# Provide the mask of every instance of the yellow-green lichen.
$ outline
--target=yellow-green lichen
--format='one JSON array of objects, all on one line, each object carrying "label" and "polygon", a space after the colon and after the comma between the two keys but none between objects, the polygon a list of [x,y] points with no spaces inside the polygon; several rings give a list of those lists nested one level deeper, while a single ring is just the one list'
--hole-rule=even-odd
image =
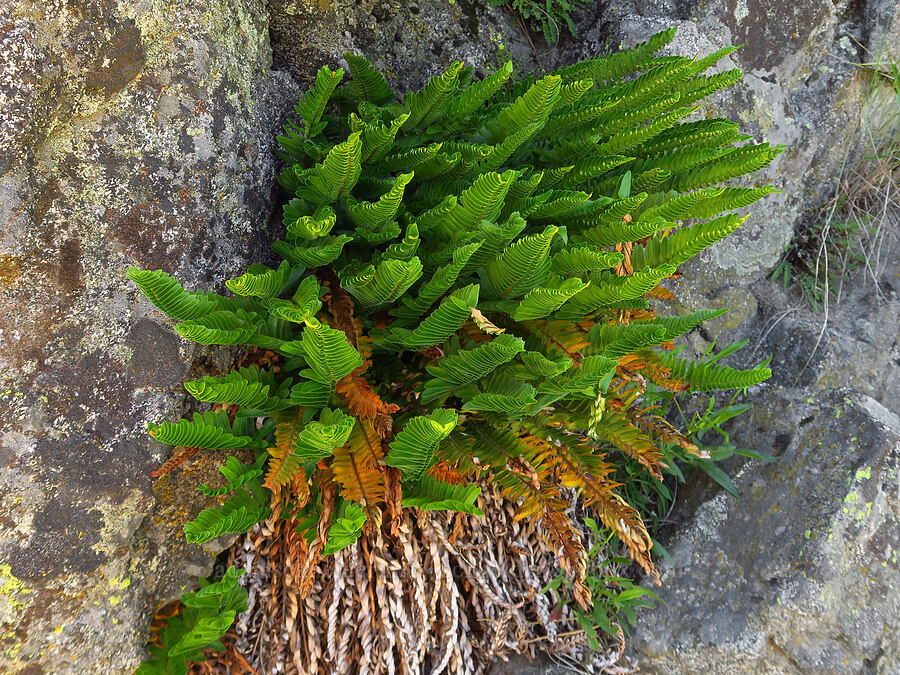
[{"label": "yellow-green lichen", "polygon": [[21,617],[22,613],[32,604],[33,600],[27,597],[33,591],[13,574],[10,564],[0,564],[0,625],[9,626],[14,626]]}]

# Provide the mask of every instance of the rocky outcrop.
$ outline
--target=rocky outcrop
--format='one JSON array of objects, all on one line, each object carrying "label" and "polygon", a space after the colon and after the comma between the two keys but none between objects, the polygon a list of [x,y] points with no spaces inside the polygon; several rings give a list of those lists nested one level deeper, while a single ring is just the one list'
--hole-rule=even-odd
[{"label": "rocky outcrop", "polygon": [[[144,435],[145,421],[178,416],[182,404],[181,385],[198,354],[171,332],[124,278],[128,264],[173,272],[188,285],[209,289],[264,255],[275,170],[274,130],[297,94],[289,75],[305,82],[323,62],[337,67],[344,49],[361,51],[385,68],[399,90],[414,87],[458,58],[482,70],[495,64],[501,46],[525,69],[549,68],[636,42],[675,22],[681,29],[672,50],[691,55],[736,42],[747,44],[722,67],[742,66],[747,74],[743,85],[715,101],[719,111],[744,122],[750,134],[792,147],[758,180],[786,190],[750,220],[741,233],[710,251],[676,288],[687,308],[728,305],[735,309],[707,328],[706,336],[733,338],[762,334],[784,309],[784,297],[759,285],[798,223],[827,196],[863,94],[862,76],[847,62],[864,59],[857,45],[899,44],[895,4],[885,0],[823,2],[600,0],[577,15],[580,36],[548,49],[536,35],[533,47],[512,15],[479,0],[308,1],[296,0],[150,0],[136,4],[118,0],[16,0],[0,9],[0,374],[0,516],[5,524],[0,539],[0,669],[12,672],[128,672],[141,657],[149,614],[157,602],[171,597],[212,561],[208,551],[180,545],[179,526],[200,506],[193,479],[151,481],[150,474],[167,452]],[[876,314],[847,341],[827,336],[801,385],[830,388],[846,383],[888,404],[896,387],[896,357],[887,352],[843,373],[837,367],[861,362],[870,339],[896,323],[896,314]],[[757,351],[796,361],[817,334],[814,318],[795,313],[772,329]],[[850,393],[849,416],[863,424],[872,402]],[[805,458],[797,415],[786,456]],[[198,369],[226,368],[230,356],[211,352]],[[215,457],[191,464],[191,474],[212,474]],[[827,421],[826,399],[813,399],[814,420]],[[808,555],[837,553],[831,548],[808,549]],[[774,596],[770,591],[754,606],[763,609]],[[836,525],[852,535],[853,519]],[[865,468],[837,462],[843,472]]]},{"label": "rocky outcrop", "polygon": [[[0,513],[4,522],[0,543],[0,669],[4,672],[130,672],[143,655],[149,616],[158,600],[178,595],[191,574],[211,565],[210,553],[182,551],[179,537],[159,535],[160,527],[175,530],[195,504],[160,484],[154,495],[149,474],[169,452],[144,434],[146,421],[180,414],[182,382],[195,355],[139,296],[124,275],[129,264],[176,273],[187,285],[210,287],[243,270],[250,252],[259,260],[274,186],[274,135],[281,114],[295,99],[296,88],[284,74],[272,73],[267,17],[263,0],[167,2],[48,2],[24,0],[0,7],[0,318],[0,445]],[[154,510],[165,507],[168,515],[153,518]]]},{"label": "rocky outcrop", "polygon": [[900,492],[900,418],[870,397],[841,388],[810,397],[804,390],[780,389],[767,395],[764,405],[756,405],[742,425],[753,434],[736,440],[773,449],[779,461],[765,466],[747,465],[735,478],[741,499],[723,493],[701,505],[690,521],[679,528],[669,552],[674,560],[661,564],[663,605],[644,615],[631,645],[645,673],[725,673],[755,672],[767,675],[889,673],[900,672],[900,648],[895,631],[900,619]]}]

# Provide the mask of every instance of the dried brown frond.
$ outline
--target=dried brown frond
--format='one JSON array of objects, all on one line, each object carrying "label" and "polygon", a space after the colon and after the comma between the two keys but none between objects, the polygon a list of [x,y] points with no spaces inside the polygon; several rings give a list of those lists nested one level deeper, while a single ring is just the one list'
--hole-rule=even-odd
[{"label": "dried brown frond", "polygon": [[387,438],[391,434],[393,426],[392,414],[401,409],[397,404],[385,404],[364,375],[373,362],[365,361],[361,366],[349,374],[336,384],[336,392],[352,414],[363,420],[371,420],[373,427],[382,438]]},{"label": "dried brown frond", "polygon": [[[385,538],[379,530],[371,533],[352,546],[318,562],[314,583],[295,609],[285,609],[286,582],[275,579],[285,568],[269,564],[269,556],[277,554],[272,537],[286,539],[263,526],[245,536],[243,544],[234,549],[234,564],[249,570],[250,608],[234,625],[235,649],[256,672],[292,675],[358,673],[443,673],[473,675],[488,672],[493,664],[517,653],[532,659],[545,652],[576,663],[590,663],[594,673],[634,673],[620,652],[620,640],[608,636],[601,651],[592,654],[568,605],[557,608],[557,592],[537,593],[559,573],[556,551],[532,521],[514,521],[515,505],[486,488],[478,505],[492,516],[487,518],[422,511],[398,525],[397,537]],[[222,664],[213,656],[216,673],[227,673],[225,664],[237,664],[232,656]],[[571,499],[561,498],[559,514],[574,507]],[[292,617],[291,631],[280,617]],[[581,536],[574,522],[572,536]],[[458,527],[465,535],[451,537]]]},{"label": "dried brown frond", "polygon": [[615,245],[615,251],[623,254],[623,259],[614,269],[615,274],[622,276],[631,275],[633,272],[632,258],[633,242],[622,242]]},{"label": "dried brown frond", "polygon": [[155,478],[163,476],[171,472],[182,465],[201,451],[200,447],[186,447],[179,453],[171,457],[157,469],[150,472],[150,476]]},{"label": "dried brown frond", "polygon": [[656,480],[662,481],[661,467],[666,466],[662,461],[663,455],[659,448],[650,441],[638,427],[631,423],[623,413],[613,410],[609,410],[603,415],[602,422],[594,427],[599,438],[610,443],[646,467]]},{"label": "dried brown frond", "polygon": [[677,297],[674,293],[660,284],[650,291],[644,294],[644,297],[666,301],[676,301]]},{"label": "dried brown frond", "polygon": [[369,422],[360,419],[354,426],[347,443],[344,447],[336,449],[332,459],[331,466],[335,479],[340,486],[340,495],[359,503],[370,517],[380,523],[380,512],[377,505],[386,500],[384,468],[381,464],[384,454],[381,439]]},{"label": "dried brown frond", "polygon": [[532,331],[541,337],[545,342],[547,349],[547,354],[551,355],[555,352],[560,352],[577,363],[581,363],[583,356],[580,352],[590,345],[586,336],[587,330],[567,321],[553,320],[537,320],[528,322]]}]

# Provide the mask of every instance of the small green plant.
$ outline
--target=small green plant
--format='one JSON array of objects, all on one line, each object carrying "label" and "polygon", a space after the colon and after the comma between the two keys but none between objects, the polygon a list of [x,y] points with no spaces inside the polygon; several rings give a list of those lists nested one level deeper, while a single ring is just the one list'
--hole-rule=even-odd
[{"label": "small green plant", "polygon": [[186,383],[189,394],[216,408],[187,420],[148,425],[159,442],[192,449],[252,451],[255,460],[245,464],[230,456],[222,468],[226,486],[204,492],[224,498],[220,508],[206,510],[184,528],[189,541],[202,543],[226,533],[243,533],[270,517],[286,521],[300,544],[291,555],[310,562],[298,582],[300,595],[311,586],[317,559],[377,533],[388,540],[420,510],[446,510],[479,515],[480,486],[491,483],[518,507],[516,519],[537,519],[585,612],[593,600],[585,581],[587,550],[567,511],[569,487],[656,583],[648,529],[613,474],[622,463],[634,460],[652,480],[662,481],[668,443],[699,454],[693,442],[645,404],[651,386],[676,391],[744,388],[771,376],[765,363],[746,371],[682,358],[672,341],[722,311],[701,311],[678,317],[659,317],[650,302],[672,296],[662,285],[687,260],[738,228],[746,218],[736,212],[775,191],[773,187],[727,187],[723,182],[767,166],[782,148],[748,143],[736,124],[724,119],[692,119],[696,101],[737,81],[741,71],[702,74],[733,48],[698,59],[653,56],[675,35],[670,29],[626,52],[590,59],[544,76],[514,78],[510,62],[480,81],[460,62],[400,100],[366,59],[345,53],[353,80],[342,85],[343,71],[323,67],[296,109],[299,117],[279,138],[289,164],[279,179],[289,198],[283,213],[284,237],[272,246],[283,260],[275,269],[258,264],[225,284],[235,297],[186,290],[165,272],[130,269],[128,274],[155,305],[179,322],[174,329],[186,339],[209,345],[247,345],[272,354],[268,367],[252,366]]},{"label": "small green plant", "polygon": [[[794,236],[771,275],[769,280],[776,282],[780,280],[786,290],[793,283],[797,284],[811,308],[817,312],[824,303],[826,292],[836,298],[845,276],[855,271],[865,262],[864,253],[855,235],[861,226],[859,222],[844,222],[833,220],[828,223],[815,223]],[[829,265],[821,264],[824,255],[832,261]]]},{"label": "small green plant", "polygon": [[[668,479],[661,481],[648,481],[640,467],[632,462],[625,462],[620,465],[615,478],[622,483],[624,496],[642,514],[654,543],[653,552],[666,557],[667,553],[657,539],[660,528],[675,504],[678,486],[687,482],[692,471],[701,471],[735,497],[740,496],[730,477],[717,463],[738,455],[771,463],[775,458],[765,453],[735,446],[723,425],[730,420],[749,411],[751,404],[736,402],[746,392],[739,389],[730,395],[724,404],[719,404],[715,395],[709,395],[704,402],[696,397],[690,402],[703,404],[690,415],[686,414],[684,408],[686,402],[684,394],[650,385],[644,400],[661,418],[678,422],[685,431],[684,435],[690,445],[679,439],[661,446],[666,466],[662,472]],[[699,363],[715,364],[745,347],[749,340],[743,340],[732,343],[715,353],[715,342],[698,359]]]},{"label": "small green plant", "polygon": [[247,609],[248,592],[237,583],[243,573],[230,566],[219,581],[211,582],[201,578],[199,591],[184,594],[181,598],[182,612],[170,618],[160,634],[160,644],[150,646],[151,658],[139,666],[134,675],[186,675],[189,662],[201,662],[205,660],[203,649],[224,650],[220,640],[232,625],[237,615]]},{"label": "small green plant", "polygon": [[564,574],[560,574],[542,589],[541,593],[557,591],[557,609],[568,606],[584,634],[590,648],[598,652],[602,646],[598,629],[612,637],[621,637],[628,632],[629,627],[636,624],[638,608],[653,608],[656,602],[662,602],[659,596],[628,578],[617,573],[612,568],[626,568],[631,562],[628,558],[604,556],[615,534],[599,525],[590,516],[582,519],[588,530],[590,545],[587,555],[587,570],[585,583],[591,593],[593,603],[589,609],[582,608],[575,600],[571,583]]},{"label": "small green plant", "polygon": [[[717,405],[716,395],[709,395],[704,405],[688,419],[683,409],[684,393],[649,385],[644,401],[663,419],[677,416],[686,432],[683,439],[661,445],[665,466],[662,471],[667,480],[659,481],[649,478],[639,463],[625,460],[618,468],[614,478],[623,485],[623,497],[640,512],[652,539],[654,554],[670,560],[669,554],[657,539],[661,527],[675,504],[678,485],[686,483],[692,471],[702,471],[734,497],[740,496],[730,477],[717,463],[736,455],[772,462],[777,459],[765,453],[736,447],[722,425],[752,408],[750,404],[736,402],[744,390],[735,391],[724,405]],[[541,591],[558,590],[557,607],[567,606],[580,626],[589,646],[596,651],[603,647],[598,630],[621,640],[635,624],[638,608],[652,608],[661,598],[626,575],[632,560],[608,554],[620,548],[614,532],[603,529],[589,516],[581,519],[587,528],[590,546],[585,584],[590,589],[593,602],[591,609],[580,608],[571,593],[571,585],[562,573]],[[749,341],[743,340],[731,344],[714,354],[714,342],[699,359],[700,363],[715,363],[742,349]],[[563,595],[561,587],[569,591]]]},{"label": "small green plant", "polygon": [[577,37],[577,32],[571,14],[589,4],[594,0],[487,0],[490,4],[498,7],[506,6],[516,13],[535,30],[543,35],[548,45],[554,45],[559,41],[561,27],[565,27],[573,36]]}]

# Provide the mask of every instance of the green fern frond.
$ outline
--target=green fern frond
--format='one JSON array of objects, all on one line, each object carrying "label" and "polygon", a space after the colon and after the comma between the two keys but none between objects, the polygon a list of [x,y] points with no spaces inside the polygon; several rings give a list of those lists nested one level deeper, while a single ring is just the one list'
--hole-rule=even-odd
[{"label": "green fern frond", "polygon": [[578,79],[590,78],[600,82],[616,80],[635,72],[653,55],[673,40],[676,32],[674,27],[655,34],[646,41],[637,45],[630,49],[612,54],[595,57],[555,71],[566,83]]},{"label": "green fern frond", "polygon": [[237,295],[267,298],[280,294],[281,290],[291,275],[291,266],[285,261],[276,269],[263,268],[265,270],[248,272],[241,276],[234,279],[225,281],[226,286]]},{"label": "green fern frond", "polygon": [[323,555],[330,555],[338,551],[342,550],[355,543],[361,535],[367,516],[359,505],[351,501],[345,501],[343,512],[329,528],[326,541],[323,550]]},{"label": "green fern frond", "polygon": [[207,483],[201,484],[198,488],[205,496],[212,497],[222,496],[243,486],[263,474],[259,460],[253,464],[243,464],[233,456],[226,458],[226,463],[218,468],[227,482],[223,486],[212,488]]},{"label": "green fern frond", "polygon": [[315,167],[306,179],[309,186],[301,195],[316,203],[333,203],[340,197],[347,196],[359,178],[362,167],[361,161],[362,149],[361,132],[355,132],[349,136],[347,140],[335,146],[331,149],[323,162]]},{"label": "green fern frond", "polygon": [[425,382],[422,398],[422,403],[429,403],[449,395],[462,386],[475,382],[493,372],[497,367],[510,361],[518,354],[524,350],[524,343],[522,339],[506,335],[499,335],[490,342],[485,342],[470,350],[462,350],[454,354],[446,356],[433,365],[429,365],[425,369],[434,377]]},{"label": "green fern frond", "polygon": [[498,133],[491,139],[497,142],[502,140],[522,129],[535,124],[539,127],[543,126],[553,109],[560,95],[561,81],[560,76],[548,75],[535,82],[525,93],[501,111],[497,118]]},{"label": "green fern frond", "polygon": [[442,143],[435,143],[430,145],[421,147],[417,147],[406,150],[398,150],[393,152],[389,152],[384,158],[379,161],[378,168],[387,171],[408,171],[417,169],[437,156],[441,151],[442,147]]},{"label": "green fern frond", "polygon": [[607,252],[588,246],[580,246],[563,250],[551,257],[551,272],[564,276],[570,275],[581,276],[587,273],[612,268],[621,263],[623,257],[621,253]]},{"label": "green fern frond", "polygon": [[385,251],[382,256],[382,260],[394,259],[408,261],[414,256],[421,242],[419,235],[418,228],[416,223],[411,223],[407,228],[403,239],[399,242],[390,245]]},{"label": "green fern frond", "polygon": [[[627,51],[582,62],[548,75],[513,76],[511,62],[477,82],[472,68],[456,63],[398,102],[383,76],[365,58],[346,55],[352,80],[338,88],[342,73],[323,68],[296,108],[301,118],[284,126],[281,183],[289,195],[283,218],[286,234],[272,247],[285,260],[275,270],[256,264],[226,284],[237,297],[188,292],[163,272],[128,272],[157,306],[180,321],[177,332],[203,344],[241,344],[262,348],[251,360],[264,365],[188,382],[185,387],[201,401],[231,406],[228,411],[149,427],[160,441],[191,447],[255,450],[251,466],[228,457],[222,471],[228,484],[204,492],[227,499],[221,508],[206,511],[185,531],[192,542],[247,529],[264,517],[290,518],[310,545],[328,555],[398,521],[398,484],[406,507],[478,514],[476,481],[490,481],[517,506],[516,518],[539,519],[585,601],[589,590],[578,585],[584,551],[561,490],[574,487],[652,577],[651,539],[634,507],[662,477],[663,460],[676,475],[682,458],[697,447],[667,421],[671,398],[688,389],[749,386],[770,375],[766,363],[744,372],[721,366],[708,354],[694,364],[673,352],[673,342],[722,310],[659,318],[657,302],[673,299],[662,283],[683,263],[737,228],[744,219],[736,212],[774,191],[771,187],[725,187],[722,183],[768,164],[782,148],[750,142],[730,120],[692,116],[697,98],[737,80],[740,71],[701,75],[733,50],[723,49],[702,59],[657,54],[675,33],[667,30]],[[513,0],[519,12],[532,11],[551,39],[580,0]],[[227,627],[212,615],[208,637]]]},{"label": "green fern frond", "polygon": [[594,82],[590,79],[585,79],[563,84],[560,91],[560,95],[554,107],[554,111],[561,110],[573,105],[594,87]]},{"label": "green fern frond", "polygon": [[202,317],[218,310],[231,309],[234,305],[227,299],[210,292],[206,293],[186,291],[177,280],[161,270],[153,271],[130,267],[127,272],[128,277],[136,284],[141,291],[155,306],[168,315],[179,320],[188,321]]},{"label": "green fern frond", "polygon": [[382,260],[377,267],[370,265],[358,273],[347,275],[341,273],[341,286],[354,297],[361,307],[368,309],[379,307],[402,296],[412,284],[416,282],[422,274],[422,264],[418,257],[414,257],[409,260],[391,259]]},{"label": "green fern frond", "polygon": [[633,249],[633,263],[636,269],[664,264],[679,265],[714,243],[736,230],[747,218],[732,214],[690,227],[682,227],[667,236],[648,239],[644,245]]},{"label": "green fern frond", "polygon": [[513,169],[500,174],[493,172],[485,173],[475,179],[470,188],[461,193],[455,206],[449,210],[440,224],[435,228],[435,232],[449,238],[457,233],[469,231],[484,220],[492,221],[499,214],[503,207],[505,198],[511,186],[519,175]]},{"label": "green fern frond", "polygon": [[234,495],[223,503],[220,508],[211,508],[201,511],[195,519],[184,525],[185,539],[190,543],[201,544],[227,533],[245,533],[258,523],[267,519],[272,514],[268,504],[269,498],[258,483],[258,479],[236,490]]},{"label": "green fern frond", "polygon": [[464,276],[469,274],[493,260],[510,245],[512,241],[518,237],[525,228],[527,223],[518,213],[513,213],[501,224],[492,223],[484,221],[478,224],[477,229],[472,238],[472,243],[479,243],[480,247],[473,254],[464,268],[462,274]]},{"label": "green fern frond", "polygon": [[670,341],[690,331],[704,322],[719,316],[728,311],[727,309],[721,309],[717,310],[701,310],[685,315],[674,317],[658,317],[647,322],[646,325],[651,325],[662,326],[665,331],[663,335],[663,341]]},{"label": "green fern frond", "polygon": [[708,164],[672,179],[672,189],[681,191],[713,185],[738,176],[754,172],[768,165],[784,150],[784,146],[771,147],[768,143],[731,149],[727,154]]},{"label": "green fern frond", "polygon": [[288,236],[294,239],[315,239],[326,236],[336,224],[336,215],[333,209],[327,205],[322,205],[311,215],[305,214],[304,201],[299,199],[293,199],[285,206],[283,220]]},{"label": "green fern frond", "polygon": [[391,120],[387,125],[376,123],[365,126],[362,130],[362,141],[361,160],[363,164],[376,163],[383,159],[390,151],[399,130],[409,118],[409,114],[403,114]]},{"label": "green fern frond", "polygon": [[290,404],[287,400],[288,393],[285,389],[290,386],[290,379],[279,383],[272,373],[264,371],[257,367],[248,367],[234,371],[223,377],[206,377],[199,380],[188,381],[184,385],[186,390],[199,401],[224,403],[241,406],[249,411],[268,413],[285,408]]},{"label": "green fern frond", "polygon": [[479,294],[479,287],[475,283],[455,291],[448,297],[424,320],[414,330],[394,329],[389,334],[391,343],[410,349],[418,350],[437,345],[442,343],[459,329],[471,317],[471,309],[477,305]]},{"label": "green fern frond", "polygon": [[248,447],[262,447],[262,442],[236,432],[225,413],[208,412],[203,414],[194,413],[193,421],[181,420],[177,423],[165,422],[158,424],[148,423],[148,431],[155,440],[165,444],[180,447],[197,447],[207,449],[230,449]]},{"label": "green fern frond", "polygon": [[688,104],[707,97],[714,93],[732,85],[739,81],[744,73],[739,69],[734,69],[711,76],[700,77],[680,83],[679,90],[683,104]]},{"label": "green fern frond", "polygon": [[617,167],[632,161],[634,158],[624,155],[613,154],[608,156],[588,157],[580,160],[574,164],[572,169],[560,182],[559,186],[573,188],[593,180],[598,177]]},{"label": "green fern frond", "polygon": [[327,66],[322,66],[317,73],[315,85],[309,88],[305,95],[301,97],[299,105],[294,108],[304,122],[307,138],[316,135],[316,130],[331,96],[343,77],[344,73],[343,69],[332,70]]},{"label": "green fern frond", "polygon": [[141,664],[134,675],[187,675],[189,661],[204,661],[203,649],[224,650],[221,640],[239,614],[246,611],[248,592],[236,582],[245,570],[238,571],[230,566],[221,580],[211,584],[201,579],[201,587],[199,591],[183,595],[181,601],[184,608],[180,614],[169,618],[166,625],[160,632],[160,645],[149,646],[151,659]]},{"label": "green fern frond", "polygon": [[273,243],[272,247],[275,252],[293,264],[299,264],[311,268],[321,267],[332,263],[340,256],[345,245],[353,240],[353,236],[343,235],[328,237],[316,240],[307,246],[295,246],[280,240]]},{"label": "green fern frond", "polygon": [[239,309],[234,312],[228,311],[218,311],[207,314],[199,318],[181,323],[175,326],[175,330],[186,339],[200,344],[215,345],[249,344],[261,326],[261,320],[257,314],[251,314]]},{"label": "green fern frond", "polygon": [[348,342],[343,332],[329,327],[311,318],[304,328],[300,342],[308,368],[300,373],[309,379],[327,385],[332,385],[363,364],[362,359],[358,352]]},{"label": "green fern frond", "polygon": [[512,61],[507,61],[496,71],[487,77],[475,83],[463,90],[459,96],[453,100],[449,114],[454,118],[458,120],[467,118],[487,101],[506,84],[512,74],[513,68]]},{"label": "green fern frond", "polygon": [[390,444],[390,450],[386,459],[388,465],[400,469],[403,479],[409,481],[419,480],[431,464],[435,450],[440,442],[449,435],[458,422],[458,416],[455,411],[447,409],[438,409],[429,415],[418,416],[410,419]]},{"label": "green fern frond", "polygon": [[692,389],[699,391],[708,391],[718,389],[741,389],[756,385],[771,377],[771,371],[764,363],[754,368],[745,370],[738,370],[710,362],[692,361],[681,358],[672,353],[660,355],[664,363],[671,371],[671,377],[689,384]]},{"label": "green fern frond", "polygon": [[549,254],[551,243],[559,231],[559,227],[547,226],[542,233],[523,237],[506,248],[497,259],[488,263],[480,275],[483,290],[488,299],[515,298],[546,282],[549,276],[550,265]]},{"label": "green fern frond", "polygon": [[419,288],[418,296],[414,299],[405,294],[400,299],[402,305],[392,309],[391,314],[406,322],[416,319],[422,315],[442,296],[451,288],[471,257],[481,246],[483,242],[475,242],[454,249],[452,255],[452,262],[437,269],[429,280]]},{"label": "green fern frond", "polygon": [[383,105],[394,100],[395,96],[382,73],[376,70],[366,58],[346,51],[343,55],[348,64],[349,69],[352,76],[351,87],[359,101],[368,101],[375,105]]},{"label": "green fern frond", "polygon": [[782,192],[771,186],[767,186],[759,188],[726,187],[713,198],[701,199],[683,214],[684,218],[698,219],[711,218],[722,212],[744,208],[770,194]]},{"label": "green fern frond", "polygon": [[603,155],[620,154],[633,151],[640,148],[641,144],[657,135],[662,131],[673,126],[680,119],[694,112],[696,109],[682,106],[671,112],[661,115],[645,126],[617,133],[598,146],[597,153]]},{"label": "green fern frond", "polygon": [[512,316],[515,321],[522,321],[546,317],[564,305],[568,300],[588,287],[589,283],[576,278],[571,278],[564,280],[559,280],[547,287],[536,288],[529,291],[517,306]]},{"label": "green fern frond", "polygon": [[480,393],[466,399],[460,411],[485,412],[501,413],[516,419],[532,408],[537,402],[535,398],[536,390],[531,385],[522,384],[506,393],[490,392]]},{"label": "green fern frond", "polygon": [[591,197],[590,193],[570,190],[555,189],[545,194],[546,198],[522,215],[535,220],[564,219],[573,212],[577,211],[579,206],[586,203]]},{"label": "green fern frond", "polygon": [[351,217],[356,225],[369,229],[375,228],[387,222],[393,221],[402,203],[405,189],[414,176],[413,172],[398,175],[395,179],[393,185],[390,190],[379,198],[378,202],[373,203],[367,202],[358,202],[350,196],[347,201],[347,207]]},{"label": "green fern frond", "polygon": [[320,421],[310,421],[300,432],[292,436],[293,445],[290,449],[293,455],[303,462],[316,462],[333,454],[336,448],[343,446],[347,441],[355,423],[355,418],[345,414],[338,410],[324,409],[320,414]]},{"label": "green fern frond", "polygon": [[662,132],[651,140],[641,145],[638,153],[642,156],[664,156],[666,153],[681,149],[712,147],[724,147],[739,139],[739,125],[726,119],[720,118],[714,118],[678,124]]},{"label": "green fern frond", "polygon": [[409,109],[410,113],[408,128],[426,126],[438,118],[447,111],[459,87],[459,80],[460,72],[463,66],[463,62],[453,62],[448,70],[442,74],[433,76],[423,89],[406,95],[403,102],[405,107]]},{"label": "green fern frond", "polygon": [[602,224],[592,228],[573,235],[573,241],[590,243],[597,247],[606,247],[622,242],[631,242],[638,241],[657,232],[674,227],[676,224],[659,217],[647,217],[643,215],[636,220],[629,222],[622,220],[606,224]]},{"label": "green fern frond", "polygon": [[633,324],[596,325],[589,333],[589,338],[593,349],[609,359],[617,359],[645,348],[659,345],[666,340],[666,328],[658,325],[637,323]]},{"label": "green fern frond", "polygon": [[314,381],[308,381],[297,384],[292,388],[289,400],[292,404],[308,408],[322,408],[327,406],[331,403],[332,395],[332,388],[326,383]]}]

